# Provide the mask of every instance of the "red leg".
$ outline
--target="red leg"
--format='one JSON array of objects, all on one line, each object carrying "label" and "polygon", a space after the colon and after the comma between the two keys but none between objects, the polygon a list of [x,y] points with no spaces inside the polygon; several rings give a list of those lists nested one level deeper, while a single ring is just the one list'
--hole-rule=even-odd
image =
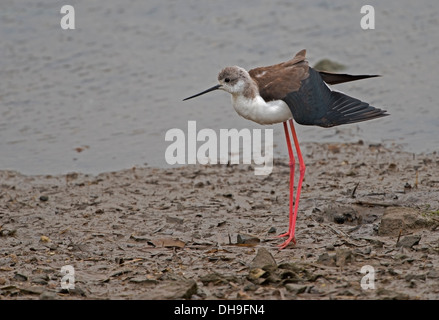
[{"label": "red leg", "polygon": [[[280,250],[284,248],[292,241],[296,244],[295,237],[295,226],[297,217],[298,207],[299,204],[302,185],[303,180],[306,168],[301,152],[299,144],[292,119],[290,119],[289,122],[292,134],[299,162],[300,170],[300,175],[297,190],[294,206],[294,211],[292,217],[290,212],[290,220],[288,234],[288,239],[280,246]],[[292,192],[290,189],[290,198]],[[290,199],[290,205],[291,203],[291,197]],[[291,189],[291,183],[290,186]],[[291,159],[291,154],[290,157]]]},{"label": "red leg", "polygon": [[282,237],[289,236],[292,222],[293,222],[293,197],[294,183],[294,179],[295,161],[292,148],[287,122],[283,122],[284,130],[287,143],[289,157],[290,177],[289,199],[289,231],[285,233],[278,236],[278,237]]}]

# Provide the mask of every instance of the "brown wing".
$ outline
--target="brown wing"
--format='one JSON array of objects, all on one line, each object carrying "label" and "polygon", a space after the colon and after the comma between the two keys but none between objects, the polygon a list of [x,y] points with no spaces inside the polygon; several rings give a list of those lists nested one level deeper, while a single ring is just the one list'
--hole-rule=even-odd
[{"label": "brown wing", "polygon": [[259,88],[259,95],[266,101],[279,100],[285,98],[287,94],[300,90],[301,81],[309,77],[308,68],[309,70],[308,62],[305,60],[306,50],[302,50],[297,53],[293,59],[279,64],[265,67],[260,67],[250,70],[249,73],[252,78],[257,84]]}]

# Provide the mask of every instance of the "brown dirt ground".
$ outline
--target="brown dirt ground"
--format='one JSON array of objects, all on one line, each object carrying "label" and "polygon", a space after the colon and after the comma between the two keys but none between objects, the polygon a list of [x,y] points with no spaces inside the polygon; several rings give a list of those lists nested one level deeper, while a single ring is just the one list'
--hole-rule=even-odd
[{"label": "brown dirt ground", "polygon": [[[296,232],[297,244],[280,251],[277,247],[283,240],[274,237],[288,228],[288,186],[289,168],[286,160],[275,161],[273,173],[268,176],[256,176],[250,165],[195,165],[169,169],[136,168],[94,176],[77,173],[55,176],[26,176],[16,172],[0,170],[0,299],[439,299],[439,158],[438,154],[416,155],[377,145],[367,145],[361,142],[352,144],[303,144],[303,152],[307,168],[299,211]],[[387,229],[379,233],[382,215],[390,210],[403,210],[427,223],[387,224]],[[61,268],[66,265],[74,266],[75,289],[61,289]],[[375,273],[374,289],[361,288],[361,268],[366,265],[373,266]],[[245,243],[238,243],[238,237]]]}]

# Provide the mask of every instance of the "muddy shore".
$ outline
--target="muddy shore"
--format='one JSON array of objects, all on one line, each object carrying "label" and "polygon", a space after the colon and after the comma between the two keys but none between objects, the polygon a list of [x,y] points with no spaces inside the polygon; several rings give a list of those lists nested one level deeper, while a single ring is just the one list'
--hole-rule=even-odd
[{"label": "muddy shore", "polygon": [[[251,165],[195,165],[169,169],[140,167],[93,176],[77,173],[53,176],[27,176],[11,171],[0,171],[0,299],[429,299],[439,299],[439,156],[435,154],[414,154],[360,142],[351,144],[304,144],[302,149],[307,167],[298,216],[296,236],[297,243],[279,251],[277,247],[283,241],[275,236],[284,232],[288,226],[288,159],[275,160],[272,175],[256,176]],[[60,287],[66,274],[60,270],[67,265],[74,267],[74,288],[68,289]],[[374,279],[367,278],[368,290],[362,287],[362,278],[372,274],[361,271],[364,266],[372,267]]]}]

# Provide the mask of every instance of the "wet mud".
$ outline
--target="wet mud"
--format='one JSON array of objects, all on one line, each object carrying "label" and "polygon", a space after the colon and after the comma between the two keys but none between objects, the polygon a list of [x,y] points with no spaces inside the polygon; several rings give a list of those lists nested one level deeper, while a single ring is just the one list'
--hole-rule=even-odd
[{"label": "wet mud", "polygon": [[[288,208],[289,168],[287,159],[276,160],[271,176],[256,176],[251,165],[195,165],[169,169],[142,167],[96,175],[76,173],[52,176],[28,176],[12,171],[0,171],[0,299],[330,299],[439,299],[439,156],[435,154],[412,154],[401,151],[396,147],[388,149],[380,145],[368,145],[361,141],[350,144],[303,144],[302,151],[307,165],[296,229],[297,243],[278,251],[282,239],[275,237],[286,231],[288,224]],[[71,266],[73,272],[66,278],[65,266]],[[75,286],[66,289],[66,283]]]}]

